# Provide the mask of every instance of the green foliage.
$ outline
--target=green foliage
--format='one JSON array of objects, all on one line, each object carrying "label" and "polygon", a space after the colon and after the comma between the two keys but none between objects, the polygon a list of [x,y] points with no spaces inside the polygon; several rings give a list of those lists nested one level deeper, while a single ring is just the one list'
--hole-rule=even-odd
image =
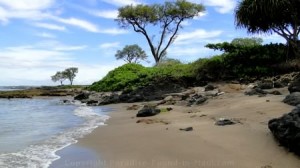
[{"label": "green foliage", "polygon": [[288,53],[293,57],[300,56],[299,34],[300,30],[300,25],[299,27],[300,19],[300,0],[243,0],[239,2],[239,3],[236,9],[235,18],[237,27],[245,28],[251,33],[276,33],[284,38],[291,47],[292,52]]},{"label": "green foliage", "polygon": [[[163,4],[156,4],[146,5],[142,4],[134,6],[132,5],[125,6],[118,9],[118,17],[116,20],[122,28],[133,27],[133,30],[138,33],[141,33],[146,39],[156,63],[160,62],[161,58],[166,54],[167,49],[175,39],[179,29],[181,28],[181,25],[184,20],[191,19],[196,16],[201,12],[205,10],[203,6],[199,4],[192,3],[185,0],[178,0],[174,1],[166,2]],[[159,31],[154,33],[153,35],[149,35],[149,30],[154,26],[158,27]],[[155,37],[158,39],[155,42]],[[157,44],[156,46],[153,44]]]},{"label": "green foliage", "polygon": [[62,72],[65,77],[70,81],[70,85],[74,84],[73,83],[74,78],[76,77],[76,73],[78,73],[78,68],[75,67],[71,67],[66,69]]},{"label": "green foliage", "polygon": [[51,79],[54,83],[55,82],[59,81],[61,85],[63,85],[63,81],[66,80],[66,76],[61,72],[57,71],[59,72],[56,72],[56,74],[52,76],[51,75]]},{"label": "green foliage", "polygon": [[154,81],[158,81],[160,79],[167,78],[171,77],[177,79],[184,77],[190,76],[189,70],[189,66],[186,64],[177,64],[165,66],[148,67],[144,67],[138,64],[126,64],[113,70],[108,73],[104,78],[99,81],[92,84],[89,88],[90,90],[99,91],[113,91],[128,90],[132,90],[137,88],[141,86],[145,86],[149,84]]},{"label": "green foliage", "polygon": [[116,54],[115,55],[116,59],[122,59],[126,61],[128,63],[138,63],[140,59],[141,60],[145,60],[147,57],[146,52],[136,44],[134,45],[126,45],[122,50],[118,50]]},{"label": "green foliage", "polygon": [[69,80],[71,85],[73,84],[73,81],[76,76],[76,73],[78,73],[78,68],[74,67],[69,67],[71,68],[68,68],[61,72],[59,70],[55,75],[51,76],[51,80],[54,82],[60,81],[61,85],[63,85],[63,81],[67,79]]},{"label": "green foliage", "polygon": [[[286,57],[285,51],[286,47],[282,44],[273,44],[261,45],[261,43],[249,43],[249,39],[246,39],[247,43],[243,43],[243,45],[239,42],[237,46],[235,39],[230,43],[227,42],[215,44],[209,44],[205,46],[215,50],[225,51],[223,55],[219,56],[219,61],[214,61],[214,64],[210,63],[210,70],[214,68],[211,68],[215,66],[221,67],[218,69],[222,72],[220,77],[224,76],[229,77],[235,78],[240,77],[254,76],[256,77],[268,75],[274,75],[275,72],[274,65],[285,61]],[[209,60],[209,62],[213,61],[214,60]]]}]

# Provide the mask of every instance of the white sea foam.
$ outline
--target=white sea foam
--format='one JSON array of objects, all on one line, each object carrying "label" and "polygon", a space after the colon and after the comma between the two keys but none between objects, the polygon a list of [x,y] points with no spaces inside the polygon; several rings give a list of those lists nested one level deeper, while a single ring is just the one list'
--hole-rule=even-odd
[{"label": "white sea foam", "polygon": [[21,151],[14,153],[8,153],[0,155],[0,167],[11,168],[47,168],[54,161],[61,158],[55,154],[55,152],[77,142],[77,139],[82,137],[92,132],[96,128],[101,125],[104,125],[104,122],[110,117],[105,115],[101,115],[94,112],[92,108],[81,104],[75,103],[78,107],[74,111],[74,115],[78,116],[84,119],[84,123],[74,128],[67,130],[66,131],[54,136],[47,140],[39,144],[32,145]]}]

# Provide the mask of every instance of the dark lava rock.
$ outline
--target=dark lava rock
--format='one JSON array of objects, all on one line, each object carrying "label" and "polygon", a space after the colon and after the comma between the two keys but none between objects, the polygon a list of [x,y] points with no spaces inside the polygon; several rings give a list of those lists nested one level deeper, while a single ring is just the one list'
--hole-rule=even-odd
[{"label": "dark lava rock", "polygon": [[206,97],[201,97],[197,99],[196,98],[195,103],[197,105],[199,105],[207,101],[208,98]]},{"label": "dark lava rock", "polygon": [[292,82],[289,86],[288,89],[290,93],[296,92],[300,92],[300,78],[298,78]]},{"label": "dark lava rock", "polygon": [[189,127],[185,128],[181,128],[178,130],[185,131],[193,131],[193,127]]},{"label": "dark lava rock", "polygon": [[229,119],[220,118],[218,121],[216,121],[215,125],[221,126],[232,125],[236,124],[236,123]]},{"label": "dark lava rock", "polygon": [[253,96],[254,95],[259,95],[260,96],[265,95],[268,93],[260,88],[254,88],[245,92],[245,95]]},{"label": "dark lava rock", "polygon": [[215,89],[216,88],[212,85],[208,85],[205,87],[205,91],[210,91]]},{"label": "dark lava rock", "polygon": [[105,105],[110,104],[119,103],[120,101],[119,95],[115,93],[110,94],[112,95],[104,96],[102,101],[98,103],[100,104],[98,105]]},{"label": "dark lava rock", "polygon": [[201,95],[196,94],[194,95],[186,101],[188,101],[188,106],[195,105],[199,105],[205,102],[205,100],[206,102],[208,98]]},{"label": "dark lava rock", "polygon": [[267,81],[262,81],[258,83],[258,87],[262,89],[272,89],[273,87],[273,81],[265,80]]},{"label": "dark lava rock", "polygon": [[274,88],[281,88],[285,87],[285,84],[281,83],[283,82],[275,81],[274,84]]},{"label": "dark lava rock", "polygon": [[92,106],[97,106],[99,102],[95,100],[88,100],[86,103],[87,105]]},{"label": "dark lava rock", "polygon": [[277,90],[275,90],[270,92],[269,93],[269,94],[278,95],[282,95],[282,93]]},{"label": "dark lava rock", "polygon": [[170,81],[166,79],[165,81],[156,82],[152,84],[138,88],[135,90],[126,92],[121,94],[120,97],[120,102],[124,102],[128,103],[137,102],[147,101],[160,100],[164,99],[163,95],[171,93],[176,93],[181,92],[185,89],[180,85],[175,82],[173,82],[171,78]]},{"label": "dark lava rock", "polygon": [[268,122],[268,126],[271,131],[273,135],[278,141],[281,145],[285,147],[299,155],[300,155],[300,108],[299,104],[296,108],[289,113],[282,116],[283,117],[273,119]]},{"label": "dark lava rock", "polygon": [[286,97],[283,101],[284,103],[295,106],[299,104],[300,104],[300,92],[295,92],[293,93],[289,94],[291,95],[286,96]]},{"label": "dark lava rock", "polygon": [[136,116],[137,117],[147,117],[156,115],[160,113],[160,109],[156,109],[155,107],[145,107],[139,111],[138,112]]},{"label": "dark lava rock", "polygon": [[90,94],[91,93],[86,92],[82,92],[84,93],[81,93],[74,97],[74,100],[81,100],[88,99]]}]

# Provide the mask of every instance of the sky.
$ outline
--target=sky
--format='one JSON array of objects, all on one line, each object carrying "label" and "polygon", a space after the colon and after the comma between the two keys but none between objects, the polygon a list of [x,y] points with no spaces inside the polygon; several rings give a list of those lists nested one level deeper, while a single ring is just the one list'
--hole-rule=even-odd
[{"label": "sky", "polygon": [[[151,54],[145,38],[131,29],[121,29],[115,20],[118,14],[118,8],[127,5],[163,3],[163,0],[0,0],[0,86],[17,85],[56,85],[60,84],[51,81],[51,76],[58,72],[70,67],[78,67],[79,71],[74,81],[74,84],[90,84],[101,79],[111,70],[126,63],[122,60],[116,60],[114,56],[117,50],[121,50],[127,45],[137,44],[148,54],[148,62],[141,62],[145,66],[154,66],[154,60]],[[204,5],[206,10],[193,19],[188,20],[183,23],[183,28],[179,30],[178,36],[174,42],[167,51],[167,56],[170,58],[178,59],[185,63],[188,63],[204,57],[210,57],[219,53],[204,47],[208,43],[217,43],[226,41],[230,42],[233,38],[250,37],[244,29],[237,29],[234,24],[234,10],[238,2],[237,0],[188,0],[188,1]],[[264,40],[265,43],[276,42],[285,42],[282,38],[274,34],[272,35],[260,35]]]}]

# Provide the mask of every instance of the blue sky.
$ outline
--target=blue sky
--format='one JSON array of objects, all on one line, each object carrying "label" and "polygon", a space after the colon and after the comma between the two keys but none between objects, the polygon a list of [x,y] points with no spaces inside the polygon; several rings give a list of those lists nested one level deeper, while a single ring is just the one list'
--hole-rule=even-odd
[{"label": "blue sky", "polygon": [[[122,49],[125,45],[138,44],[148,53],[150,63],[142,63],[146,66],[150,66],[154,64],[154,60],[149,51],[149,48],[144,37],[134,32],[130,29],[121,29],[114,20],[117,16],[117,9],[123,5],[144,3],[142,4],[161,3],[165,1],[137,0],[0,0],[0,71],[1,75],[0,80],[0,85],[54,85],[50,78],[50,76],[69,67],[79,67],[79,72],[73,84],[89,84],[102,78],[109,71],[123,64],[122,60],[117,61],[114,56],[117,50]],[[187,63],[198,59],[202,57],[208,57],[217,53],[204,47],[208,43],[216,43],[226,41],[230,41],[234,38],[239,37],[248,37],[245,29],[236,29],[234,25],[234,10],[238,0],[190,0],[190,2],[199,3],[203,4],[206,8],[205,12],[201,13],[199,17],[184,22],[183,27],[179,32],[177,39],[167,51],[168,57],[178,59]],[[261,36],[266,43],[273,42],[284,42],[284,40],[276,35],[270,35],[268,36]]]}]

